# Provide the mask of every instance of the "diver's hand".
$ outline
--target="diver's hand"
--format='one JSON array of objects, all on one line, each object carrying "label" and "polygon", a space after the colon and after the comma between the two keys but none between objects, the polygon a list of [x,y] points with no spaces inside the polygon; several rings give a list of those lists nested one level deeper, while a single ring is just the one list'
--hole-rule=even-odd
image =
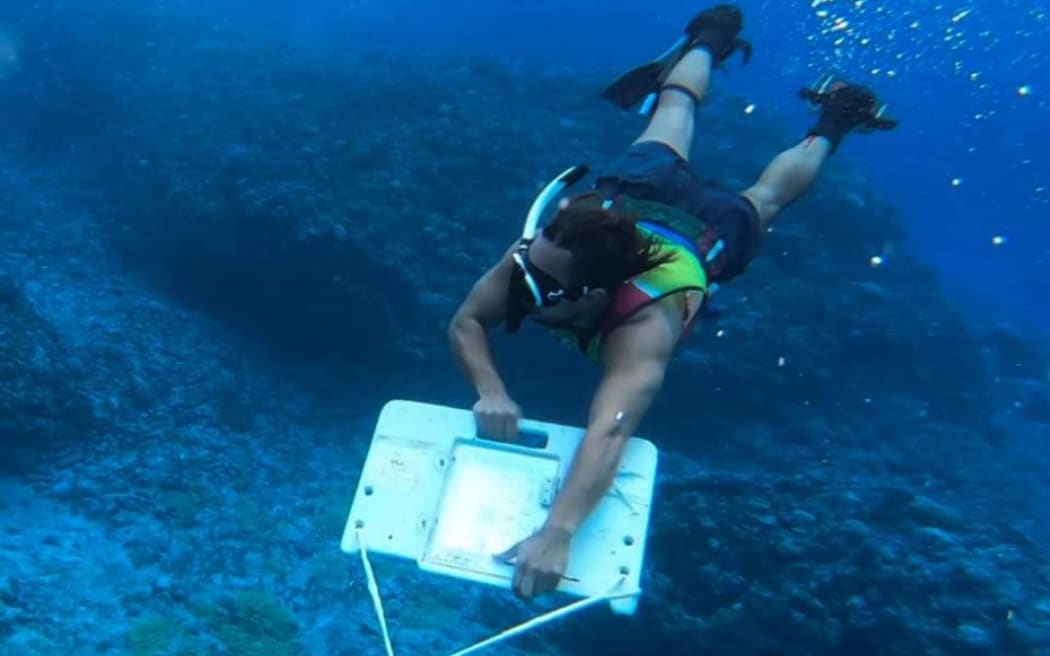
[{"label": "diver's hand", "polygon": [[509,396],[503,395],[496,396],[483,396],[474,405],[473,412],[478,429],[478,433],[482,436],[490,439],[506,441],[516,439],[518,434],[518,424],[521,417],[521,408]]},{"label": "diver's hand", "polygon": [[567,531],[549,526],[545,526],[530,537],[518,543],[506,551],[493,557],[506,563],[515,565],[512,589],[515,595],[525,600],[554,591],[559,584],[567,568],[570,550],[571,534]]}]

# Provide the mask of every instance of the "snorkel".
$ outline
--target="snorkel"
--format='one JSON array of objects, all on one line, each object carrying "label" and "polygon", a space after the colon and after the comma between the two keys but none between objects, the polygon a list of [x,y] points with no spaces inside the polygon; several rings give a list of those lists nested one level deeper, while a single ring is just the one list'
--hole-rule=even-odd
[{"label": "snorkel", "polygon": [[580,164],[568,168],[547,184],[533,202],[528,213],[520,241],[526,246],[533,241],[538,223],[541,216],[556,196],[568,187],[573,185],[585,176],[589,170],[586,165]]},{"label": "snorkel", "polygon": [[544,296],[540,287],[533,275],[529,271],[529,267],[526,261],[526,252],[534,240],[538,224],[542,215],[558,195],[587,175],[589,168],[582,163],[568,168],[547,184],[534,200],[529,210],[517,248],[512,256],[522,275],[512,275],[508,290],[507,332],[512,333],[517,331],[526,313],[522,300],[523,293],[531,298],[536,307],[544,306]]}]

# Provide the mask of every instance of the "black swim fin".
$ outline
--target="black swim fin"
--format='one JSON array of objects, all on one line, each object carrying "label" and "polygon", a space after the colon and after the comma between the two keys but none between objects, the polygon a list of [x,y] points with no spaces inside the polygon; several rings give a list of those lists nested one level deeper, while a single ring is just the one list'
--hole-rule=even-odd
[{"label": "black swim fin", "polygon": [[630,109],[658,90],[662,82],[683,53],[681,51],[687,39],[683,36],[658,58],[635,67],[620,76],[604,89],[601,96],[624,109]]},{"label": "black swim fin", "polygon": [[750,43],[737,37],[741,29],[743,18],[740,10],[731,5],[718,5],[701,12],[690,21],[681,37],[659,57],[629,70],[604,89],[601,96],[624,109],[629,109],[643,101],[640,113],[648,113],[671,69],[693,48],[703,45],[711,51],[715,67],[719,66],[738,49],[742,53],[745,66],[751,58],[752,50]]},{"label": "black swim fin", "polygon": [[813,108],[838,115],[848,128],[863,132],[871,132],[877,130],[891,130],[897,127],[898,119],[888,117],[888,105],[880,100],[870,88],[849,82],[831,73],[825,73],[814,85],[799,90],[799,97],[807,101]]}]

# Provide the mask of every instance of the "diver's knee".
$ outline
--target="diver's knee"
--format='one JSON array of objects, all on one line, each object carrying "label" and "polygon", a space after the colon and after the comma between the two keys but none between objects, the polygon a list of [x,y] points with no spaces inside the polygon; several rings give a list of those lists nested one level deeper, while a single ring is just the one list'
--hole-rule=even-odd
[{"label": "diver's knee", "polygon": [[768,185],[756,184],[740,193],[754,206],[762,226],[764,228],[770,225],[783,208],[784,204],[774,189],[771,189]]}]

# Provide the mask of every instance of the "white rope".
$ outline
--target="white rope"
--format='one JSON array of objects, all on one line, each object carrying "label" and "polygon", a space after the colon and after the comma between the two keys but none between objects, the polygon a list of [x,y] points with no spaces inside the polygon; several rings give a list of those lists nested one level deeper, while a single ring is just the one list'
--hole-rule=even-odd
[{"label": "white rope", "polygon": [[450,656],[466,656],[487,647],[498,643],[537,627],[546,624],[587,607],[602,602],[639,595],[641,591],[636,589],[626,592],[614,592],[626,579],[622,577],[605,593],[591,596],[572,603],[505,630],[487,639],[456,652]]},{"label": "white rope", "polygon": [[368,556],[363,534],[360,528],[356,528],[356,533],[360,548],[361,556],[367,579],[367,586],[372,599],[374,608],[376,612],[385,646],[387,656],[394,656],[392,645],[387,627],[386,620],[378,587]]}]

